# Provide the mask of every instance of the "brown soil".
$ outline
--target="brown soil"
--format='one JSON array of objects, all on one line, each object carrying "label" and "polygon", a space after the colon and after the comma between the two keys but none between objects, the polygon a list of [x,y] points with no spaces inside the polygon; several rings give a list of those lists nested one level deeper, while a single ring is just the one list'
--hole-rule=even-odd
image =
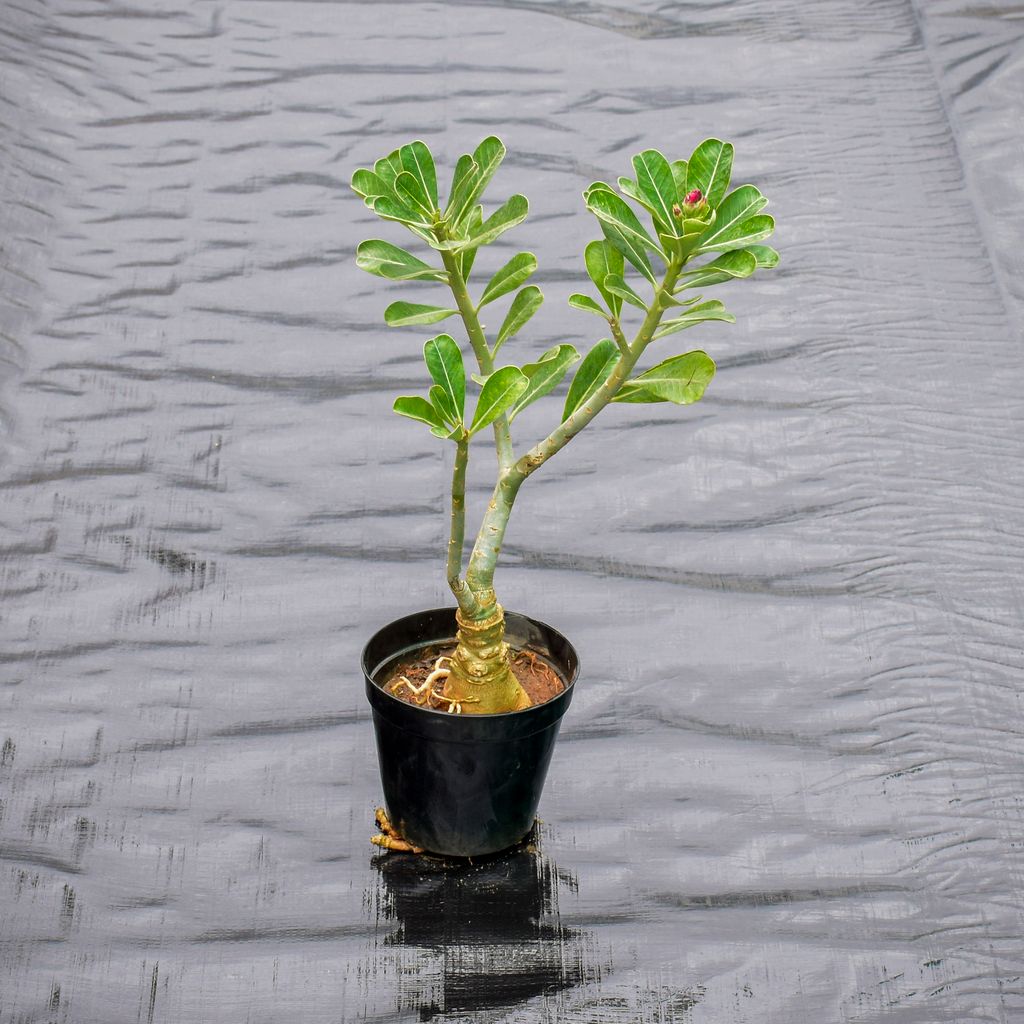
[{"label": "brown soil", "polygon": [[[407,703],[427,707],[434,710],[448,710],[448,703],[437,698],[433,692],[443,690],[443,680],[436,680],[429,697],[425,692],[417,697],[407,685],[396,685],[403,676],[418,690],[435,668],[438,658],[449,658],[455,653],[455,644],[432,646],[424,649],[417,660],[398,662],[389,672],[381,687]],[[512,670],[517,679],[530,698],[532,705],[543,704],[564,690],[564,682],[542,656],[528,649],[513,650]],[[442,662],[441,667],[448,667],[446,662]]]}]

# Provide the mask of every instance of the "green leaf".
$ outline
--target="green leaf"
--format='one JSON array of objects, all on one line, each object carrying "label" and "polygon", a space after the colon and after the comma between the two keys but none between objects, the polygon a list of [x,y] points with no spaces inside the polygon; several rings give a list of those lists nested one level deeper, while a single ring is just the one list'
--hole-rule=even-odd
[{"label": "green leaf", "polygon": [[457,427],[461,425],[461,417],[456,411],[452,404],[450,396],[441,385],[433,384],[429,390],[429,400],[443,420],[451,427]]},{"label": "green leaf", "polygon": [[423,195],[428,199],[430,211],[437,209],[438,203],[438,195],[436,173],[433,159],[427,146],[421,141],[416,141],[401,147],[399,153],[403,169],[414,177],[418,182]]},{"label": "green leaf", "polygon": [[445,217],[453,227],[458,225],[466,214],[471,210],[473,202],[473,190],[475,182],[479,174],[479,167],[470,155],[466,154],[459,157],[455,169],[447,206],[445,210]]},{"label": "green leaf", "polygon": [[731,192],[719,205],[715,222],[701,239],[699,243],[701,251],[711,251],[721,246],[728,249],[741,248],[746,246],[728,244],[744,221],[752,218],[767,204],[767,200],[754,185],[744,185]]},{"label": "green leaf", "polygon": [[452,337],[446,334],[441,334],[427,341],[424,346],[424,359],[432,379],[443,391],[453,411],[453,423],[460,423],[464,414],[465,396],[465,369],[461,350]]},{"label": "green leaf", "polygon": [[493,276],[485,288],[478,304],[479,308],[516,289],[528,279],[537,269],[537,260],[533,253],[523,252],[514,256],[500,269]]},{"label": "green leaf", "polygon": [[684,282],[679,286],[679,290],[691,288],[701,288],[737,278],[749,277],[757,268],[756,256],[749,250],[742,249],[725,253],[716,259],[704,265],[684,273]]},{"label": "green leaf", "polygon": [[745,248],[752,243],[768,238],[773,234],[775,225],[774,219],[768,215],[758,215],[747,219],[727,232],[722,233],[716,232],[712,241],[701,240],[698,252],[717,251],[729,251],[740,248]]},{"label": "green leaf", "polygon": [[457,310],[400,301],[396,301],[387,307],[384,314],[385,322],[390,326],[401,326],[436,323],[456,314]]},{"label": "green leaf", "polygon": [[431,221],[432,206],[418,179],[406,171],[402,171],[396,178],[394,187],[400,201],[410,208],[418,211],[421,215],[421,219],[430,225]]},{"label": "green leaf", "polygon": [[444,281],[448,277],[443,270],[432,267],[401,248],[383,240],[372,239],[360,243],[356,251],[356,264],[361,270],[392,280],[402,280],[425,279]]},{"label": "green leaf", "polygon": [[490,424],[512,406],[527,388],[529,384],[528,379],[517,366],[505,366],[490,374],[482,388],[469,432],[472,435]]},{"label": "green leaf", "polygon": [[730,180],[733,160],[733,146],[716,139],[708,139],[700,144],[689,159],[686,186],[687,193],[698,188],[711,209],[716,209],[725,195]]},{"label": "green leaf", "polygon": [[676,190],[671,168],[665,157],[657,150],[649,149],[635,156],[632,161],[636,176],[637,185],[648,206],[652,209],[655,219],[668,234],[676,235],[676,223],[672,210],[676,202]]},{"label": "green leaf", "polygon": [[[602,220],[599,222],[606,240],[629,261],[632,266],[642,274],[656,286],[656,280],[644,247],[631,237],[627,237],[611,224]],[[600,193],[590,193],[594,197]]]},{"label": "green leaf", "polygon": [[529,204],[525,196],[518,194],[511,197],[489,217],[482,224],[478,230],[457,248],[472,247],[476,248],[494,241],[499,235],[520,223],[525,219],[528,213]]},{"label": "green leaf", "polygon": [[558,385],[568,371],[569,366],[580,358],[578,351],[571,344],[560,344],[549,349],[535,362],[524,365],[521,370],[528,380],[528,387],[511,407],[509,414],[509,422],[525,407],[551,391]]},{"label": "green leaf", "polygon": [[579,408],[584,405],[608,378],[619,358],[619,349],[611,339],[603,339],[594,346],[581,363],[570,386],[561,418],[563,423]]},{"label": "green leaf", "polygon": [[473,155],[473,159],[478,168],[473,191],[473,201],[478,200],[495,174],[506,153],[506,149],[501,140],[494,136],[488,136],[476,148]]},{"label": "green leaf", "polygon": [[657,286],[652,268],[644,250],[627,239],[609,224],[601,222],[601,227],[607,241],[629,261],[631,265],[648,279],[653,285]]},{"label": "green leaf", "polygon": [[590,195],[598,191],[604,191],[616,196],[615,189],[608,183],[601,181],[596,181],[590,184],[583,193],[584,201],[588,203]]},{"label": "green leaf", "polygon": [[420,396],[402,396],[395,399],[393,406],[393,410],[400,415],[423,422],[434,428],[445,431],[442,436],[447,436],[448,430],[440,414],[428,400]]},{"label": "green leaf", "polygon": [[651,212],[654,212],[649,202],[641,192],[636,182],[628,177],[620,176],[617,180],[618,187],[621,192]]},{"label": "green leaf", "polygon": [[[478,250],[475,246],[457,251],[454,255],[456,260],[460,265],[460,272],[464,281],[468,281]],[[466,222],[467,233],[472,234],[478,232],[483,221],[483,213],[482,206],[477,205],[471,212]]]},{"label": "green leaf", "polygon": [[648,307],[643,300],[625,281],[620,275],[609,274],[605,279],[605,287],[613,295],[647,312]]},{"label": "green leaf", "polygon": [[397,221],[411,228],[429,229],[431,226],[422,213],[410,208],[402,202],[389,196],[382,196],[374,199],[373,204],[373,209],[376,214],[384,219]]},{"label": "green leaf", "polygon": [[735,317],[726,311],[722,303],[717,300],[710,300],[704,303],[690,307],[686,312],[675,318],[663,322],[653,337],[657,339],[707,321],[719,321],[735,323]]},{"label": "green leaf", "polygon": [[598,302],[589,296],[579,293],[575,293],[569,296],[568,303],[571,307],[598,315],[604,319],[608,319],[608,312],[600,306]]},{"label": "green leaf", "polygon": [[353,191],[367,199],[371,199],[381,196],[392,196],[392,188],[387,182],[374,172],[366,169],[358,169],[353,174],[351,180],[351,187]]},{"label": "green leaf", "polygon": [[687,193],[686,187],[688,168],[687,161],[681,160],[671,162],[670,166],[676,191],[676,198],[677,202],[682,202]]},{"label": "green leaf", "polygon": [[751,245],[745,251],[754,255],[758,269],[765,268],[773,268],[779,264],[779,253],[770,246],[762,245]]},{"label": "green leaf", "polygon": [[662,292],[660,295],[660,301],[662,308],[668,308],[674,306],[690,306],[699,302],[703,298],[700,294],[683,299]]},{"label": "green leaf", "polygon": [[623,256],[608,239],[589,242],[585,250],[585,262],[588,274],[604,299],[613,315],[618,316],[621,310],[621,299],[605,288],[605,279],[610,275],[622,277],[624,272],[624,261]]},{"label": "green leaf", "polygon": [[397,176],[403,169],[400,155],[400,151],[396,149],[386,157],[379,160],[374,164],[374,172],[385,182],[392,187]]},{"label": "green leaf", "polygon": [[649,249],[664,257],[664,253],[660,246],[647,232],[629,206],[616,194],[599,190],[588,193],[587,206],[600,221],[607,224],[625,238],[644,249]]},{"label": "green leaf", "polygon": [[534,285],[528,285],[517,293],[499,330],[493,350],[495,354],[504,342],[519,332],[539,308],[543,301],[543,295],[538,287]]},{"label": "green leaf", "polygon": [[702,397],[715,372],[715,364],[705,352],[698,350],[667,359],[639,376],[625,383],[613,400],[620,402],[656,402],[667,401],[682,405],[691,404]]}]

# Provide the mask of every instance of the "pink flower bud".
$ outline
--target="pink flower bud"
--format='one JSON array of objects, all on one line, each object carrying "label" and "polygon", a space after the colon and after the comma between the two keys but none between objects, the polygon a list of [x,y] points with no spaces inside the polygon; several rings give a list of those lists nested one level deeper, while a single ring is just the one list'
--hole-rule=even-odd
[{"label": "pink flower bud", "polygon": [[695,205],[701,201],[703,197],[702,192],[698,189],[694,189],[686,196],[684,202],[689,205]]}]

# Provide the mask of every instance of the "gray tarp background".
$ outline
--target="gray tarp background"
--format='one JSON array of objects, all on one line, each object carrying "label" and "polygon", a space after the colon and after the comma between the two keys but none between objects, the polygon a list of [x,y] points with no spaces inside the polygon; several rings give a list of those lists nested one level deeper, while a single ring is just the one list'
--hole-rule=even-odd
[{"label": "gray tarp background", "polygon": [[[676,1024],[1020,1021],[1024,1015],[1024,729],[1022,723],[1024,305],[1024,12],[1019,5],[841,0],[731,3],[347,2],[8,0],[0,12],[0,350],[3,356],[0,587],[0,1020],[6,1023],[465,1021]],[[431,301],[429,287],[386,288],[353,266],[359,239],[404,236],[371,217],[346,187],[352,169],[419,135],[445,165],[493,130],[511,149],[490,195],[529,194],[533,216],[490,253],[491,267],[519,247],[538,252],[547,305],[507,356],[521,362],[557,341],[593,342],[598,322],[565,306],[583,282],[582,245],[598,233],[579,196],[587,182],[629,172],[629,155],[651,144],[682,157],[709,134],[737,143],[735,181],[754,180],[773,201],[781,269],[717,293],[739,318],[682,336],[720,362],[707,399],[693,408],[614,407],[523,490],[499,580],[504,604],[558,625],[581,649],[585,670],[544,793],[540,852],[448,875],[374,857],[367,840],[380,787],[357,659],[367,634],[398,614],[447,602],[442,567],[448,452],[424,430],[389,413],[393,395],[420,385],[422,330],[383,327],[386,300]],[[519,444],[545,433],[558,401],[522,417]],[[490,462],[482,446],[471,475],[477,510],[489,490]]]}]

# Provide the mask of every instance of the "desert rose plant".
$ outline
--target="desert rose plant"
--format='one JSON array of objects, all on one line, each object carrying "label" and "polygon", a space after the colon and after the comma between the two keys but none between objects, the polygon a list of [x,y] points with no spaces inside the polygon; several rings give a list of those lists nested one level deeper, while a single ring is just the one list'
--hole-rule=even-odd
[{"label": "desert rose plant", "polygon": [[[386,308],[383,319],[391,326],[423,326],[459,316],[478,371],[470,376],[476,392],[472,414],[466,410],[467,380],[462,346],[446,332],[425,341],[424,358],[432,384],[425,396],[402,396],[393,403],[395,412],[425,424],[436,437],[455,445],[446,577],[457,602],[458,643],[447,667],[433,674],[444,684],[433,693],[453,712],[500,713],[529,707],[529,699],[510,669],[510,652],[504,640],[504,615],[494,590],[494,573],[513,505],[524,482],[611,403],[692,403],[702,398],[716,365],[702,349],[662,357],[669,336],[708,321],[736,322],[718,299],[705,300],[699,292],[777,265],[778,253],[761,243],[773,233],[774,220],[761,212],[768,200],[750,183],[729,191],[734,146],[713,138],[702,142],[688,159],[671,161],[652,148],[632,158],[634,177],[618,177],[617,188],[598,180],[583,192],[586,208],[596,217],[604,238],[588,243],[583,260],[597,295],[572,294],[569,305],[603,319],[609,332],[583,356],[570,344],[556,344],[530,363],[498,365],[499,352],[530,321],[544,299],[538,286],[526,283],[538,266],[531,252],[517,252],[471,296],[469,281],[477,252],[526,219],[528,199],[515,194],[487,215],[480,201],[506,153],[502,141],[492,136],[457,161],[446,202],[440,200],[434,160],[421,140],[403,146],[352,176],[352,188],[379,217],[402,225],[431,251],[429,263],[388,241],[373,239],[357,246],[357,266],[390,281],[426,282],[448,288],[452,300],[436,306],[397,300]],[[497,481],[464,570],[466,473],[471,439],[491,427],[497,458]],[[552,392],[578,361],[558,421],[548,435],[522,452],[514,446],[511,427],[522,409]],[[498,332],[489,338],[480,321],[482,308],[512,295]],[[650,346],[661,351],[653,367],[638,367]],[[627,312],[640,324],[627,332]],[[631,202],[648,218],[646,228]]]}]

